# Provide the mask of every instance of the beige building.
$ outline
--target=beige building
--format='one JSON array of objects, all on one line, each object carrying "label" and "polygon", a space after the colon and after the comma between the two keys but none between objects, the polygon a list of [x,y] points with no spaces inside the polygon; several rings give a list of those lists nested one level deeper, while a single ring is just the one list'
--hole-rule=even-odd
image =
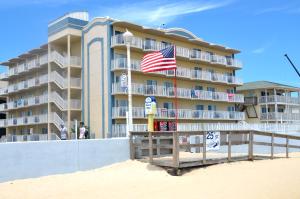
[{"label": "beige building", "polygon": [[256,81],[254,82],[244,83],[244,85],[237,88],[237,92],[243,94],[245,97],[245,101],[243,109],[246,113],[246,121],[249,123],[287,123],[285,122],[294,123],[300,121],[300,88],[282,84],[266,81]]},{"label": "beige building", "polygon": [[133,121],[135,129],[144,128],[147,122],[144,112],[144,101],[146,96],[155,96],[158,104],[158,112],[155,120],[164,121],[175,121],[173,71],[158,72],[145,74],[141,72],[140,67],[141,58],[147,53],[165,48],[170,45],[176,45],[178,100],[178,119],[180,124],[191,123],[233,123],[245,119],[244,113],[236,110],[237,104],[244,103],[244,96],[236,93],[236,87],[242,85],[242,80],[236,76],[235,71],[241,69],[242,65],[234,56],[241,51],[205,41],[186,30],[180,28],[162,29],[150,28],[124,21],[120,21],[105,17],[97,17],[90,21],[86,12],[77,12],[68,14],[48,24],[48,43],[0,64],[8,67],[8,73],[2,74],[1,79],[9,82],[8,88],[0,91],[2,96],[8,96],[8,103],[0,107],[1,111],[6,111],[8,118],[0,121],[0,126],[7,127],[7,134],[49,133],[58,133],[60,124],[65,124],[71,133],[74,120],[83,121],[97,137],[124,136],[126,131],[126,113],[128,105],[127,89],[121,87],[120,76],[127,71],[126,49],[122,33],[127,29],[135,35],[131,44],[132,87],[133,89]]}]

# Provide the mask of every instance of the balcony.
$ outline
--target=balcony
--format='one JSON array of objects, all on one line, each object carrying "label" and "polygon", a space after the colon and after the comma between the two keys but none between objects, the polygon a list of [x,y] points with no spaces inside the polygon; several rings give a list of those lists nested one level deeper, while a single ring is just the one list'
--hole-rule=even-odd
[{"label": "balcony", "polygon": [[260,118],[261,120],[272,121],[300,121],[300,113],[288,113],[274,112],[270,112],[268,113],[261,113]]},{"label": "balcony", "polygon": [[[207,62],[212,64],[216,64],[232,68],[239,69],[242,67],[242,63],[238,60],[220,55],[215,54],[211,54],[211,53],[183,47],[179,46],[176,46],[176,56],[189,59],[192,60],[197,60]],[[141,38],[137,37],[133,37],[133,39],[131,43],[131,47],[135,48],[142,49],[146,52],[151,51],[155,51],[160,50],[166,47],[166,44],[157,41],[151,40],[145,40]],[[125,42],[122,34],[118,35],[115,35],[111,37],[111,47],[120,46],[125,46]]]},{"label": "balcony", "polygon": [[27,116],[12,118],[8,119],[4,119],[0,120],[0,127],[4,127],[17,126],[27,125],[40,124],[47,123],[47,114],[42,114],[40,115]]},{"label": "balcony", "polygon": [[[29,72],[35,69],[37,69],[47,64],[48,62],[48,54],[44,54],[32,59],[32,58],[27,60],[23,63],[19,64],[16,66],[9,68],[8,72],[1,73],[0,76],[0,80],[6,80],[11,77],[22,74],[26,72]],[[66,67],[68,63],[68,58],[63,56],[59,52],[55,51],[52,51],[50,56],[51,60],[51,61],[55,62],[62,67]],[[71,56],[70,59],[70,65],[73,66],[77,67],[81,67],[81,57],[77,56]]]},{"label": "balcony", "polygon": [[296,97],[287,96],[271,95],[269,96],[263,96],[259,98],[259,103],[276,103],[291,104],[300,105],[300,98]]},{"label": "balcony", "polygon": [[9,85],[6,93],[6,89],[1,89],[0,91],[0,95],[4,95],[8,93],[13,93],[28,89],[36,86],[40,86],[46,84],[48,81],[48,76],[47,74],[27,80],[23,81],[13,84]]},{"label": "balcony", "polygon": [[[177,97],[180,98],[194,100],[198,100],[219,101],[237,103],[243,103],[244,101],[244,96],[240,94],[233,94],[222,92],[215,92],[209,91],[199,90],[184,88],[177,88]],[[132,94],[137,95],[151,96],[166,97],[175,97],[174,87],[157,86],[153,85],[146,85],[133,83],[132,86]],[[127,88],[122,88],[120,84],[118,83],[113,83],[112,88],[112,93],[113,95],[120,94],[127,94],[128,91]]]},{"label": "balcony", "polygon": [[[245,116],[243,112],[239,112],[231,111],[233,112],[225,111],[216,111],[200,110],[182,109],[178,109],[178,119],[195,120],[244,120]],[[157,108],[157,113],[155,116],[156,119],[175,119],[176,113],[176,109]],[[126,107],[113,107],[112,114],[113,112],[112,116],[114,119],[121,118],[126,118],[126,113],[129,109]],[[133,107],[133,118],[139,119],[138,118],[142,119],[146,118],[144,107]]]},{"label": "balcony", "polygon": [[[207,71],[205,70],[197,70],[189,69],[184,67],[178,66],[177,69],[177,77],[182,78],[186,78],[192,80],[198,80],[207,81],[225,84],[236,85],[242,85],[243,83],[241,79],[234,76],[230,76],[225,74]],[[112,70],[127,70],[127,59],[125,58],[119,58],[112,60]],[[142,72],[140,67],[140,63],[142,63],[138,60],[133,60],[135,59],[131,60],[131,69],[134,71],[138,72]],[[169,77],[173,77],[175,73],[174,74],[174,70],[169,70],[165,71],[153,72],[153,74],[163,75],[164,76]]]},{"label": "balcony", "polygon": [[39,96],[31,97],[23,99],[20,99],[8,102],[8,103],[1,104],[0,109],[0,111],[6,111],[21,108],[27,107],[44,104],[47,103],[47,95],[41,95]]},{"label": "balcony", "polygon": [[[120,35],[116,35],[112,36],[111,41],[111,43],[112,47],[117,46],[125,46],[125,41],[122,34],[118,34]],[[132,41],[131,42],[130,46],[134,48],[143,49],[143,40],[141,38],[137,37],[133,37]]]}]

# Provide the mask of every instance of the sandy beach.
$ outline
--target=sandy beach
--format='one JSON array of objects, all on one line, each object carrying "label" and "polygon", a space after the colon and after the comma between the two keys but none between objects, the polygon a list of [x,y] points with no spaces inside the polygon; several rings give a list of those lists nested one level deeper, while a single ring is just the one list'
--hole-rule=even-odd
[{"label": "sandy beach", "polygon": [[130,199],[134,198],[145,199],[161,198],[166,199],[170,198],[174,199],[185,198],[203,198],[207,199],[214,198],[232,198],[279,199],[285,198],[292,199],[300,199],[300,153],[292,155],[298,157],[269,160],[234,162],[236,163],[223,164],[190,170],[182,176],[171,176],[164,170],[160,168],[136,161],[128,161],[100,169],[69,174],[49,176],[38,178],[12,181],[0,184],[0,198],[3,199],[71,199],[83,199],[115,198]]}]

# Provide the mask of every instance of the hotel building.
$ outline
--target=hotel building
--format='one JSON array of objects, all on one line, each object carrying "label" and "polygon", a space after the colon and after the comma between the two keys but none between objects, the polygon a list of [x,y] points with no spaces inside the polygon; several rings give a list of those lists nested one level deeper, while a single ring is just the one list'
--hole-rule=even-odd
[{"label": "hotel building", "polygon": [[133,121],[135,129],[147,123],[144,111],[144,101],[146,96],[156,96],[158,111],[155,119],[161,121],[175,121],[174,91],[173,84],[174,71],[167,71],[143,74],[139,65],[144,54],[165,48],[170,45],[176,45],[178,109],[178,120],[180,124],[191,123],[234,123],[245,119],[244,113],[237,110],[238,104],[244,103],[244,96],[236,93],[236,87],[242,85],[242,80],[236,76],[236,71],[242,68],[241,63],[234,57],[241,51],[207,42],[184,29],[178,28],[163,29],[151,28],[124,21],[117,20],[106,17],[98,17],[89,21],[87,12],[73,12],[65,15],[48,24],[48,43],[0,64],[8,67],[8,72],[1,75],[1,80],[8,81],[8,87],[0,91],[2,96],[7,96],[8,101],[0,109],[7,112],[7,119],[0,121],[0,126],[7,128],[7,134],[41,133],[45,134],[58,133],[60,124],[65,124],[71,133],[75,120],[84,121],[97,138],[126,135],[126,112],[128,108],[128,102],[127,89],[122,87],[120,78],[127,70],[127,62],[126,47],[122,33],[128,29],[134,36],[131,43],[131,59],[133,102]]},{"label": "hotel building", "polygon": [[257,81],[253,82],[245,83],[244,85],[237,88],[237,92],[243,94],[245,97],[245,103],[241,109],[245,110],[246,116],[246,121],[249,123],[293,123],[300,122],[300,88],[282,84],[266,81]]}]

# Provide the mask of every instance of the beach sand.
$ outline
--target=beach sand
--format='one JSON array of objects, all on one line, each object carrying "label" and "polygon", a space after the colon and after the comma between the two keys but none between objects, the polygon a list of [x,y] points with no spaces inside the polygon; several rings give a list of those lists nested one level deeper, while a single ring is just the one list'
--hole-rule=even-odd
[{"label": "beach sand", "polygon": [[270,160],[248,161],[220,164],[203,168],[193,169],[181,176],[171,176],[163,169],[144,163],[137,161],[128,161],[99,169],[88,171],[69,174],[49,176],[38,178],[12,181],[0,184],[0,199],[97,199],[101,198],[108,199],[112,198],[129,199],[146,199],[150,198],[175,199],[180,198],[197,199],[201,198],[208,199],[213,198],[228,199],[259,199],[263,198],[274,199],[300,199],[300,153],[293,153],[294,158],[284,159],[286,158]]}]

